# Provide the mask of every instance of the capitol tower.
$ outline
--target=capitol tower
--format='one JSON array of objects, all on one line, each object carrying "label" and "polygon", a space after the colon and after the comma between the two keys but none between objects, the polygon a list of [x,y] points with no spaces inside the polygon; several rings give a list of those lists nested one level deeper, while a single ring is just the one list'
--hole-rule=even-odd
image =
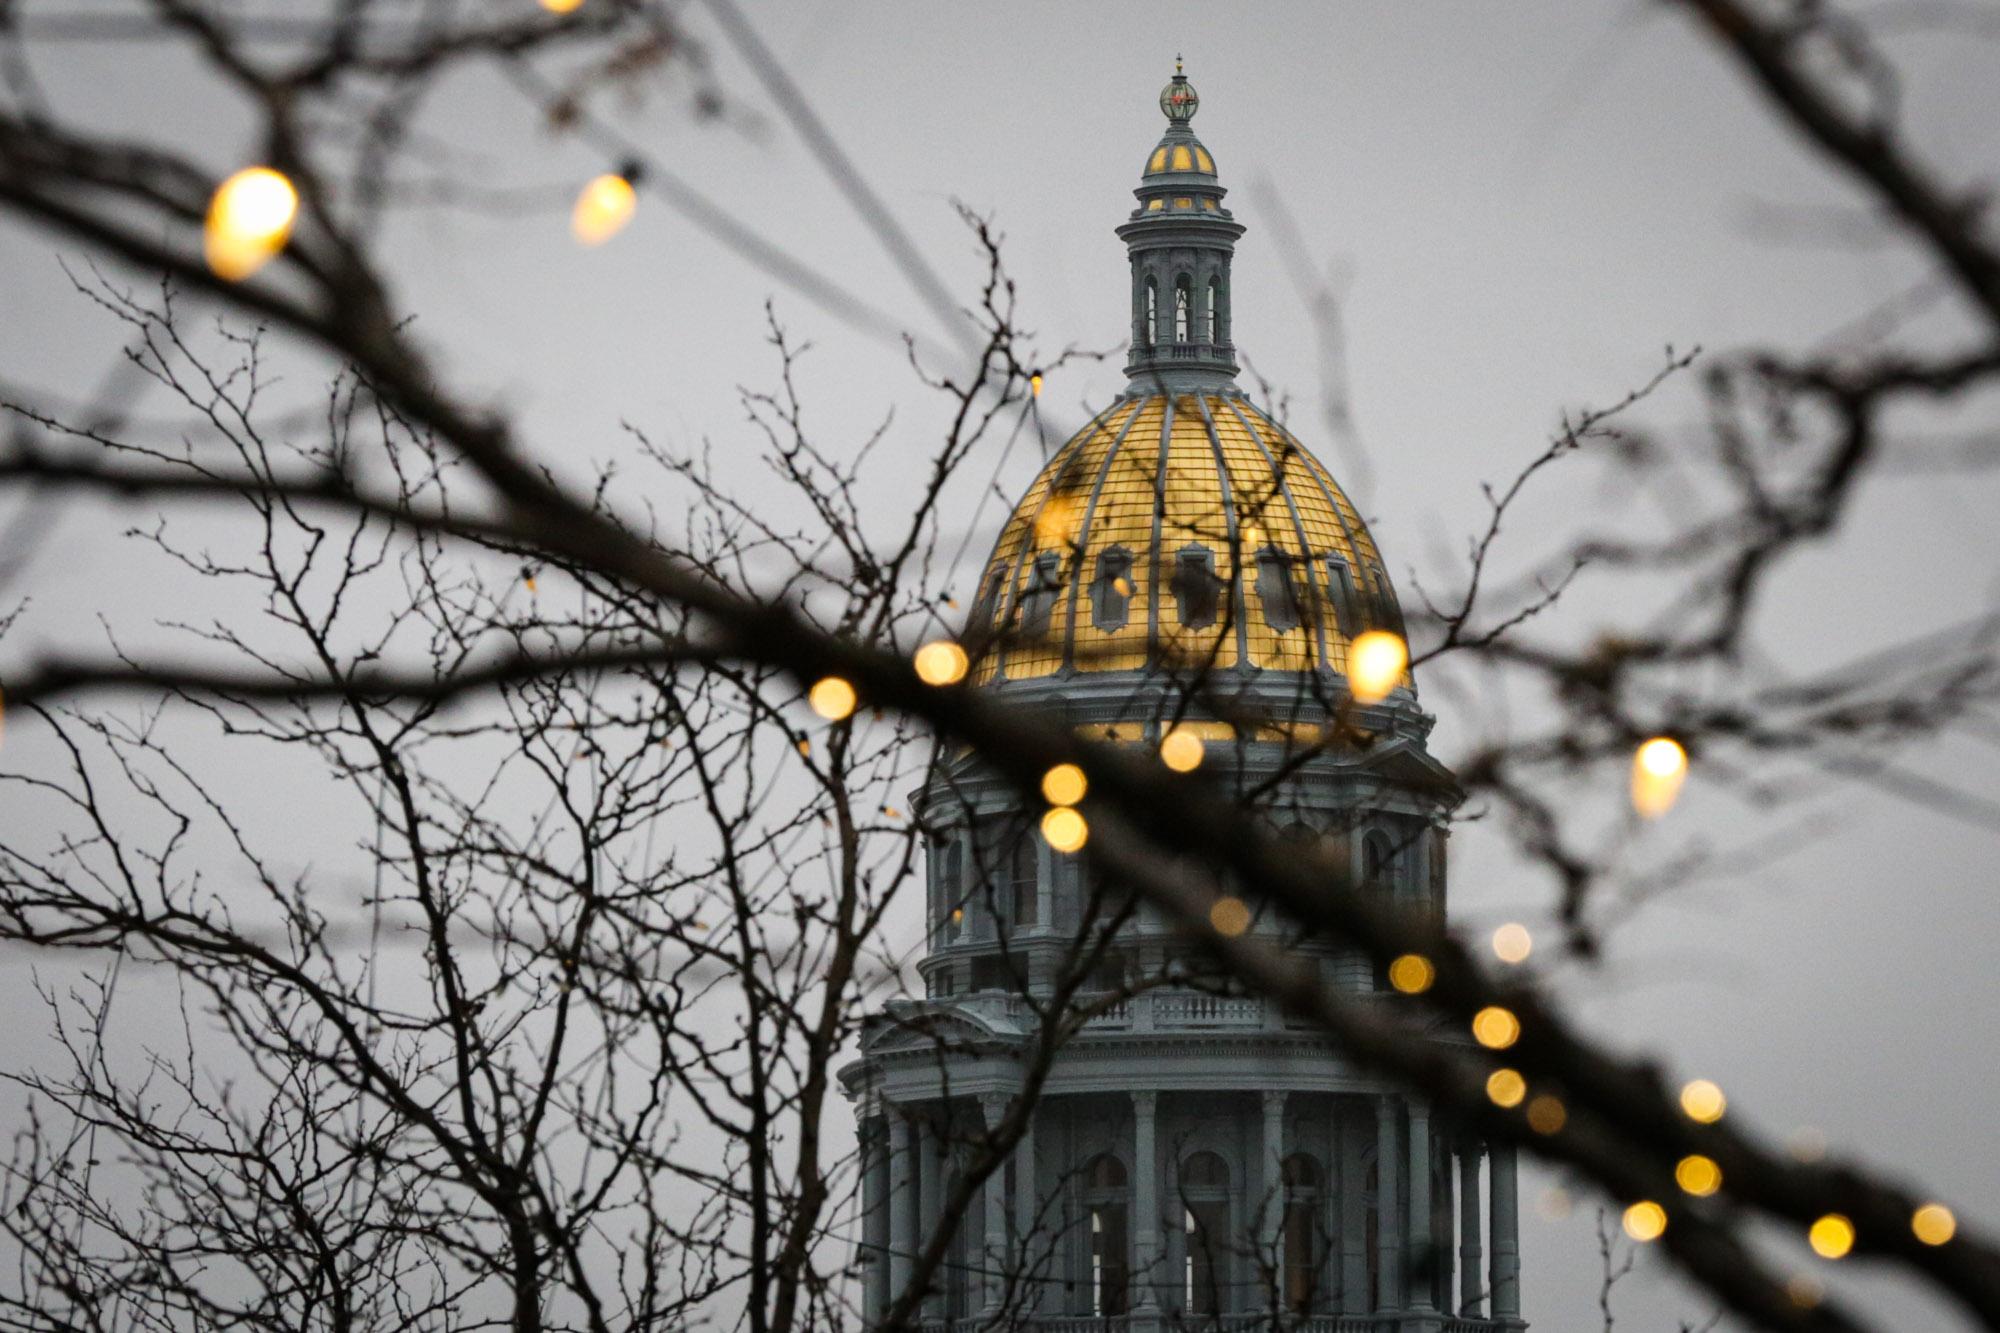
[{"label": "capitol tower", "polygon": [[[1485,1142],[1393,1083],[1350,1063],[1322,1034],[1207,971],[1185,937],[1092,864],[1089,847],[1052,847],[1041,814],[969,756],[945,757],[927,781],[918,807],[928,840],[924,998],[893,1001],[865,1025],[860,1057],[842,1073],[861,1125],[860,1291],[873,1326],[906,1290],[932,1237],[957,1224],[909,1322],[925,1329],[1028,1329],[1080,1333],[1270,1328],[1310,1333],[1468,1333],[1520,1329],[1515,1149]],[[1084,738],[1153,748],[1242,794],[1279,831],[1350,857],[1354,883],[1421,911],[1445,912],[1447,819],[1460,791],[1424,743],[1432,724],[1407,673],[1384,698],[1357,699],[1348,679],[1349,645],[1368,631],[1403,632],[1396,598],[1374,540],[1334,478],[1296,438],[1239,389],[1231,257],[1244,228],[1230,213],[1214,157],[1191,129],[1199,98],[1178,70],[1159,98],[1167,130],[1145,158],[1134,210],[1117,231],[1130,253],[1129,386],[1057,451],[1015,506],[983,571],[967,641],[986,644],[972,668],[980,689],[1062,720]],[[944,1216],[968,1162],[1024,1091],[1044,1024],[1075,1028],[1049,1061],[1028,1129],[955,1220]],[[1365,956],[1319,936],[1291,941],[1358,1004],[1405,1003]],[[1248,885],[1244,928],[1287,939],[1297,928],[1263,916]]]}]

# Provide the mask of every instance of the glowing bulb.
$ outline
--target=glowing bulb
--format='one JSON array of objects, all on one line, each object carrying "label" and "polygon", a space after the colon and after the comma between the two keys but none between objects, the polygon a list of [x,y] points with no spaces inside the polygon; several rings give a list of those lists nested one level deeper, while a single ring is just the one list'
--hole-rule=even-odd
[{"label": "glowing bulb", "polygon": [[1227,938],[1235,938],[1242,935],[1249,928],[1251,917],[1249,909],[1242,899],[1234,896],[1223,896],[1212,906],[1209,915],[1211,926],[1221,935]]},{"label": "glowing bulb", "polygon": [[636,210],[636,193],[629,179],[616,173],[606,173],[590,180],[578,195],[572,214],[572,232],[578,243],[593,247],[608,240],[626,226]]},{"label": "glowing bulb", "polygon": [[1722,1182],[1722,1173],[1718,1164],[1704,1155],[1692,1154],[1681,1159],[1676,1165],[1675,1174],[1676,1182],[1683,1191],[1694,1197],[1707,1197],[1717,1192]]},{"label": "glowing bulb", "polygon": [[1526,927],[1518,923],[1507,923],[1494,932],[1491,942],[1494,953],[1502,961],[1509,964],[1519,964],[1528,958],[1532,950],[1532,938]]},{"label": "glowing bulb", "polygon": [[1952,1239],[1956,1230],[1956,1219],[1950,1208],[1938,1203],[1927,1203],[1917,1209],[1912,1216],[1912,1230],[1917,1239],[1926,1245],[1941,1246]]},{"label": "glowing bulb", "polygon": [[212,197],[204,228],[204,255],[211,270],[224,280],[237,281],[247,278],[283,249],[293,229],[299,202],[295,188],[283,174],[267,167],[250,167],[237,172],[222,182]]},{"label": "glowing bulb", "polygon": [[1526,1080],[1519,1072],[1510,1068],[1502,1068],[1493,1072],[1486,1081],[1486,1091],[1489,1098],[1495,1105],[1505,1109],[1510,1109],[1520,1104],[1526,1094]]},{"label": "glowing bulb", "polygon": [[1647,1200],[1632,1204],[1623,1212],[1622,1225],[1627,1235],[1637,1242],[1648,1243],[1658,1239],[1666,1230],[1668,1219],[1667,1211],[1657,1202]]},{"label": "glowing bulb", "polygon": [[1641,817],[1652,820],[1663,815],[1675,804],[1686,778],[1688,763],[1686,751],[1680,743],[1669,737],[1659,736],[1645,741],[1635,750],[1631,780],[1631,797],[1634,808]]},{"label": "glowing bulb", "polygon": [[1188,728],[1176,727],[1168,732],[1161,740],[1159,753],[1163,763],[1174,771],[1183,773],[1190,772],[1199,767],[1205,756],[1204,742]]},{"label": "glowing bulb", "polygon": [[1558,1097],[1550,1094],[1540,1094],[1530,1101],[1525,1115],[1532,1131],[1545,1136],[1551,1136],[1561,1131],[1567,1120],[1566,1108]]},{"label": "glowing bulb", "polygon": [[1052,806],[1071,806],[1079,803],[1087,791],[1087,779],[1082,769],[1074,764],[1065,763],[1054,766],[1043,775],[1041,786],[1043,796]]},{"label": "glowing bulb", "polygon": [[1435,978],[1435,967],[1424,957],[1417,954],[1405,954],[1395,959],[1389,966],[1388,977],[1391,984],[1397,991],[1407,994],[1419,994],[1429,989]]},{"label": "glowing bulb", "polygon": [[1386,698],[1399,682],[1408,663],[1408,649],[1401,636],[1383,631],[1370,631],[1355,638],[1348,647],[1348,682],[1352,696],[1358,703],[1371,704]]},{"label": "glowing bulb", "polygon": [[553,13],[564,14],[571,12],[580,7],[583,0],[540,0],[541,5],[544,9]]},{"label": "glowing bulb", "polygon": [[1852,1249],[1855,1239],[1855,1228],[1848,1218],[1839,1214],[1827,1214],[1816,1220],[1809,1229],[1808,1240],[1815,1253],[1828,1260],[1837,1260],[1846,1256]]},{"label": "glowing bulb", "polygon": [[1680,1094],[1680,1104],[1685,1114],[1691,1119],[1702,1124],[1711,1124],[1721,1119],[1725,1112],[1727,1103],[1726,1098],[1718,1085],[1708,1079],[1698,1079],[1685,1084]]},{"label": "glowing bulb", "polygon": [[1030,385],[1033,396],[1038,398],[1043,391],[1044,378],[1041,372],[1037,371],[1030,375]]},{"label": "glowing bulb", "polygon": [[956,683],[967,674],[969,663],[964,647],[951,640],[937,640],[922,645],[914,655],[913,662],[916,673],[924,683],[935,686],[942,686]]},{"label": "glowing bulb", "polygon": [[1499,1006],[1487,1006],[1474,1015],[1471,1027],[1476,1040],[1488,1049],[1501,1050],[1510,1047],[1518,1040],[1521,1030],[1519,1020],[1511,1011]]},{"label": "glowing bulb", "polygon": [[1088,826],[1083,816],[1072,807],[1062,806],[1047,811],[1040,822],[1043,839],[1057,852],[1072,853],[1081,849],[1088,839]]},{"label": "glowing bulb", "polygon": [[856,692],[851,683],[837,676],[830,676],[821,679],[813,685],[809,693],[809,704],[815,712],[829,721],[840,721],[850,716],[854,711],[858,701]]}]

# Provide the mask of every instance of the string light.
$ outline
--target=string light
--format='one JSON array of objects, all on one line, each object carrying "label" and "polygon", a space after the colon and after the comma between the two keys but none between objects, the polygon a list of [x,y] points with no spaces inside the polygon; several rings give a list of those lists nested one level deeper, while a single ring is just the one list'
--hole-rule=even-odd
[{"label": "string light", "polygon": [[558,14],[566,14],[578,9],[584,0],[540,0],[541,6],[547,11]]},{"label": "string light", "polygon": [[1817,1219],[1811,1226],[1808,1233],[1809,1244],[1816,1254],[1828,1260],[1839,1260],[1851,1252],[1855,1239],[1855,1230],[1851,1221],[1841,1214],[1827,1214]]},{"label": "string light", "polygon": [[1474,1037],[1481,1045],[1494,1050],[1503,1050],[1515,1044],[1521,1033],[1519,1020],[1511,1011],[1499,1006],[1488,1006],[1475,1013],[1471,1026]]},{"label": "string light", "polygon": [[1074,853],[1084,846],[1088,837],[1088,826],[1083,816],[1072,807],[1060,806],[1046,812],[1041,821],[1042,836],[1051,848],[1060,853]]},{"label": "string light", "polygon": [[945,639],[925,643],[914,653],[913,666],[920,680],[929,685],[942,686],[953,684],[963,679],[967,673],[969,665],[968,657],[963,647],[955,641]]},{"label": "string light", "polygon": [[604,173],[587,182],[577,197],[572,214],[572,233],[578,242],[587,246],[596,246],[612,238],[628,224],[636,210],[637,196],[628,174]]},{"label": "string light", "polygon": [[1486,1081],[1486,1092],[1492,1102],[1503,1109],[1510,1109],[1520,1104],[1526,1094],[1526,1080],[1519,1072],[1510,1068],[1501,1068],[1493,1072]]},{"label": "string light", "polygon": [[1398,991],[1405,994],[1420,994],[1429,989],[1435,978],[1435,969],[1428,959],[1419,954],[1404,954],[1393,960],[1388,969],[1388,977],[1392,986]]},{"label": "string light", "polygon": [[1668,1213],[1659,1203],[1649,1200],[1642,1200],[1629,1206],[1623,1213],[1622,1225],[1627,1235],[1637,1242],[1650,1243],[1663,1235],[1668,1223]]},{"label": "string light", "polygon": [[1060,807],[1073,806],[1082,800],[1087,790],[1087,779],[1082,769],[1075,764],[1065,763],[1054,766],[1044,774],[1041,783],[1042,794],[1050,805]]},{"label": "string light", "polygon": [[1531,935],[1525,926],[1518,923],[1506,923],[1494,932],[1491,941],[1493,951],[1500,960],[1511,965],[1518,964],[1528,959],[1533,947]]},{"label": "string light", "polygon": [[1162,762],[1173,771],[1184,773],[1191,772],[1200,766],[1205,756],[1205,744],[1190,728],[1174,727],[1162,738],[1159,751]]},{"label": "string light", "polygon": [[1920,1206],[1913,1214],[1911,1224],[1913,1233],[1920,1242],[1932,1246],[1943,1246],[1952,1239],[1956,1231],[1956,1219],[1949,1207],[1933,1202]]},{"label": "string light", "polygon": [[1684,1112],[1690,1119],[1702,1124],[1711,1124],[1723,1118],[1727,1104],[1727,1099],[1718,1085],[1708,1079],[1696,1079],[1686,1084],[1680,1092],[1680,1103]]},{"label": "string light", "polygon": [[1676,1182],[1683,1191],[1694,1197],[1707,1197],[1717,1192],[1722,1182],[1722,1173],[1719,1165],[1710,1158],[1700,1154],[1692,1154],[1681,1159],[1676,1165],[1675,1174]]},{"label": "string light", "polygon": [[842,677],[828,676],[815,683],[809,693],[809,704],[815,712],[829,721],[839,721],[847,718],[854,712],[858,699],[854,686]]},{"label": "string light", "polygon": [[1234,896],[1223,896],[1211,907],[1209,917],[1211,926],[1221,935],[1227,938],[1235,938],[1242,935],[1250,925],[1251,915],[1247,905],[1242,899]]},{"label": "string light", "polygon": [[522,581],[527,591],[532,595],[537,592],[537,570],[531,566],[524,566],[522,570]]},{"label": "string light", "polygon": [[1351,641],[1348,654],[1348,679],[1350,692],[1357,703],[1372,704],[1386,698],[1399,682],[1408,663],[1408,648],[1401,636],[1383,631],[1369,631]]},{"label": "string light", "polygon": [[1539,1094],[1529,1102],[1525,1116],[1532,1131],[1545,1136],[1552,1136],[1561,1131],[1567,1120],[1566,1108],[1559,1098],[1551,1094]]},{"label": "string light", "polygon": [[1038,370],[1030,375],[1030,384],[1032,395],[1037,398],[1042,394],[1044,379],[1043,374]]},{"label": "string light", "polygon": [[1671,737],[1657,736],[1642,743],[1634,753],[1631,781],[1631,797],[1634,808],[1641,817],[1651,819],[1663,816],[1675,803],[1687,776],[1688,756],[1683,746]]},{"label": "string light", "polygon": [[213,273],[227,281],[241,281],[254,273],[283,249],[291,234],[298,210],[298,192],[286,176],[266,166],[245,168],[231,175],[218,186],[211,200],[204,227],[204,256]]}]

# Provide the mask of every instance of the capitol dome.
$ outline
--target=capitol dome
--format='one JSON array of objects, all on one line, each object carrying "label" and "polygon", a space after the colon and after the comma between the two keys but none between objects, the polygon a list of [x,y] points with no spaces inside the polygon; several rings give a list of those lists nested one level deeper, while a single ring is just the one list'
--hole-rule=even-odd
[{"label": "capitol dome", "polygon": [[1158,669],[1345,674],[1349,642],[1371,629],[1403,633],[1402,619],[1380,553],[1358,513],[1324,466],[1287,430],[1249,400],[1235,382],[1230,263],[1243,228],[1228,210],[1212,157],[1190,129],[1200,99],[1179,71],[1160,96],[1168,130],[1146,161],[1134,210],[1118,231],[1131,253],[1132,318],[1127,391],[1052,456],[1011,515],[981,576],[971,631],[986,644],[975,678],[1001,684]]}]

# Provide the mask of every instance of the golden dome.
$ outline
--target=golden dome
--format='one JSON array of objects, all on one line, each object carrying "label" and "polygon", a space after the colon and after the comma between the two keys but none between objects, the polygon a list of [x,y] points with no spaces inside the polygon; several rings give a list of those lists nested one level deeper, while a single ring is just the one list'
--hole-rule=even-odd
[{"label": "golden dome", "polygon": [[975,670],[979,681],[1022,681],[1075,672],[1131,671],[1166,663],[1293,672],[1318,669],[1344,674],[1348,641],[1370,628],[1402,632],[1401,618],[1377,548],[1353,507],[1324,467],[1286,430],[1236,392],[1172,391],[1121,398],[1057,451],[1014,510],[982,575],[974,628],[995,638]]}]

